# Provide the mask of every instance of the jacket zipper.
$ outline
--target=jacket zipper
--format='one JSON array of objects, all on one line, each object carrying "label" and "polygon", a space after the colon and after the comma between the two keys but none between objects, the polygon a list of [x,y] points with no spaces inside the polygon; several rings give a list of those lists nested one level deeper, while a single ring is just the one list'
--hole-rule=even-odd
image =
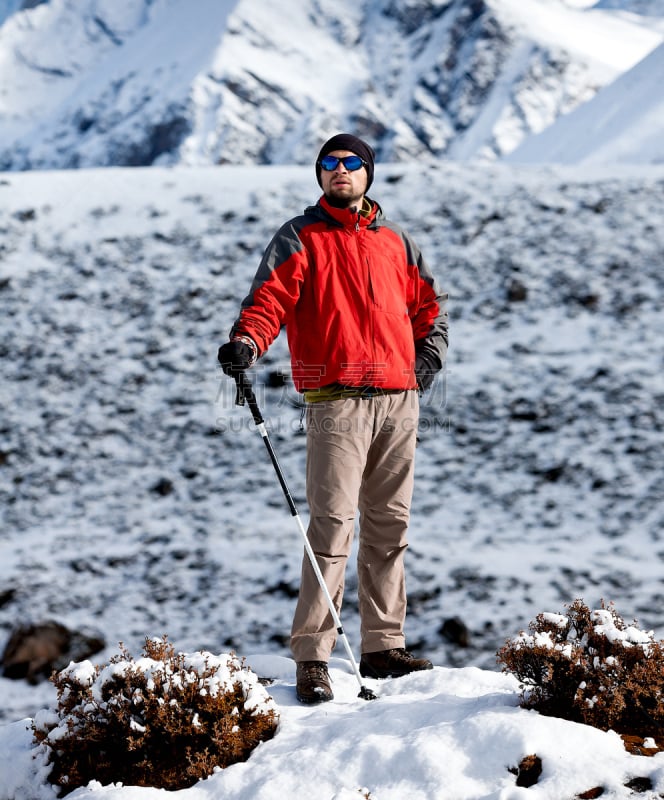
[{"label": "jacket zipper", "polygon": [[375,294],[371,278],[370,262],[368,256],[364,254],[364,250],[361,242],[359,238],[361,231],[360,221],[361,215],[359,211],[356,214],[354,230],[357,237],[356,242],[356,246],[359,254],[363,256],[362,259],[366,265],[368,298],[370,302],[367,305],[369,340],[371,344],[372,363],[369,368],[375,371],[376,365],[376,353],[375,344],[373,307],[375,304]]},{"label": "jacket zipper", "polygon": [[375,293],[372,280],[372,275],[370,261],[361,244],[358,238],[358,249],[363,256],[363,260],[366,266],[367,284],[368,299],[367,308],[368,322],[369,340],[371,344],[371,350],[372,362],[371,369],[376,370],[376,358],[375,335],[374,313],[376,302]]}]

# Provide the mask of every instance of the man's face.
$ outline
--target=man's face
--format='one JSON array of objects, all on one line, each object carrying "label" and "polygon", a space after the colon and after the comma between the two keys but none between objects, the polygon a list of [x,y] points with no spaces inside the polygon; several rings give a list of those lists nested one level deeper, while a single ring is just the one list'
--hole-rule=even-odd
[{"label": "man's face", "polygon": [[[366,191],[367,175],[364,165],[359,170],[349,171],[340,160],[337,166],[333,171],[321,170],[321,183],[324,194],[334,200],[335,204],[347,208],[360,205]],[[347,150],[334,150],[329,155],[341,158],[355,154]]]}]

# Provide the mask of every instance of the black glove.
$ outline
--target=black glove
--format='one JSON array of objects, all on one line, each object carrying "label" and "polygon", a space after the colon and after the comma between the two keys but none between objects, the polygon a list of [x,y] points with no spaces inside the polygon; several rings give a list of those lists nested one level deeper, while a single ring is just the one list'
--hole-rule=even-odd
[{"label": "black glove", "polygon": [[435,375],[439,370],[440,366],[437,358],[424,352],[416,353],[415,374],[417,380],[419,391],[424,392],[429,388],[433,382]]},{"label": "black glove", "polygon": [[251,347],[243,341],[234,340],[228,342],[220,347],[218,351],[218,360],[225,374],[234,377],[238,374],[248,369],[254,362],[255,358],[255,354]]}]

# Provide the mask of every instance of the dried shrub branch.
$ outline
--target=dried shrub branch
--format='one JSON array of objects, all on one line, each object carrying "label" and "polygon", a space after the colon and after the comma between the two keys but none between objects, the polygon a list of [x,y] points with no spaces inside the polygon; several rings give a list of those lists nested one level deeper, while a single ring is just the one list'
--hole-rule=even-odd
[{"label": "dried shrub branch", "polygon": [[73,663],[52,678],[58,692],[57,710],[38,714],[32,726],[36,742],[48,750],[48,760],[53,765],[48,779],[67,793],[93,779],[105,784],[114,782],[175,790],[188,787],[218,769],[246,759],[257,745],[273,736],[279,723],[276,708],[255,674],[232,654],[217,656],[208,653],[178,654],[165,638],[146,640],[143,657],[135,661],[121,643],[120,652],[105,666],[94,666],[88,661]]},{"label": "dried shrub branch", "polygon": [[545,714],[588,724],[603,730],[612,729],[620,733],[660,738],[664,733],[664,643],[654,640],[652,632],[641,631],[636,623],[626,624],[611,604],[592,611],[579,599],[567,608],[568,614],[539,614],[529,627],[529,632],[522,632],[503,646],[497,656],[505,671],[515,674],[521,684],[521,705]]}]

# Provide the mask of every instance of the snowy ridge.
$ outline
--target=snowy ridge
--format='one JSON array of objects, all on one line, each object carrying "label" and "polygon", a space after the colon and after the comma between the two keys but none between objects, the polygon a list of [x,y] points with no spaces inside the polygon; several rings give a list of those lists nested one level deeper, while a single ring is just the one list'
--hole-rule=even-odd
[{"label": "snowy ridge", "polygon": [[663,15],[647,17],[599,8],[580,8],[554,0],[410,0],[406,3],[387,0],[359,7],[348,0],[331,3],[301,0],[295,15],[288,0],[96,0],[54,0],[8,16],[0,30],[0,168],[16,170],[122,165],[303,163],[329,134],[349,127],[373,142],[382,161],[435,161],[442,155],[461,160],[478,157],[492,160],[513,150],[529,133],[537,133],[585,101],[661,43],[664,36]]},{"label": "snowy ridge", "polygon": [[510,163],[580,163],[591,164],[614,163],[664,163],[664,96],[661,85],[664,72],[664,45],[660,45],[642,61],[602,90],[590,101],[557,121],[538,136],[532,136],[505,159]]}]

